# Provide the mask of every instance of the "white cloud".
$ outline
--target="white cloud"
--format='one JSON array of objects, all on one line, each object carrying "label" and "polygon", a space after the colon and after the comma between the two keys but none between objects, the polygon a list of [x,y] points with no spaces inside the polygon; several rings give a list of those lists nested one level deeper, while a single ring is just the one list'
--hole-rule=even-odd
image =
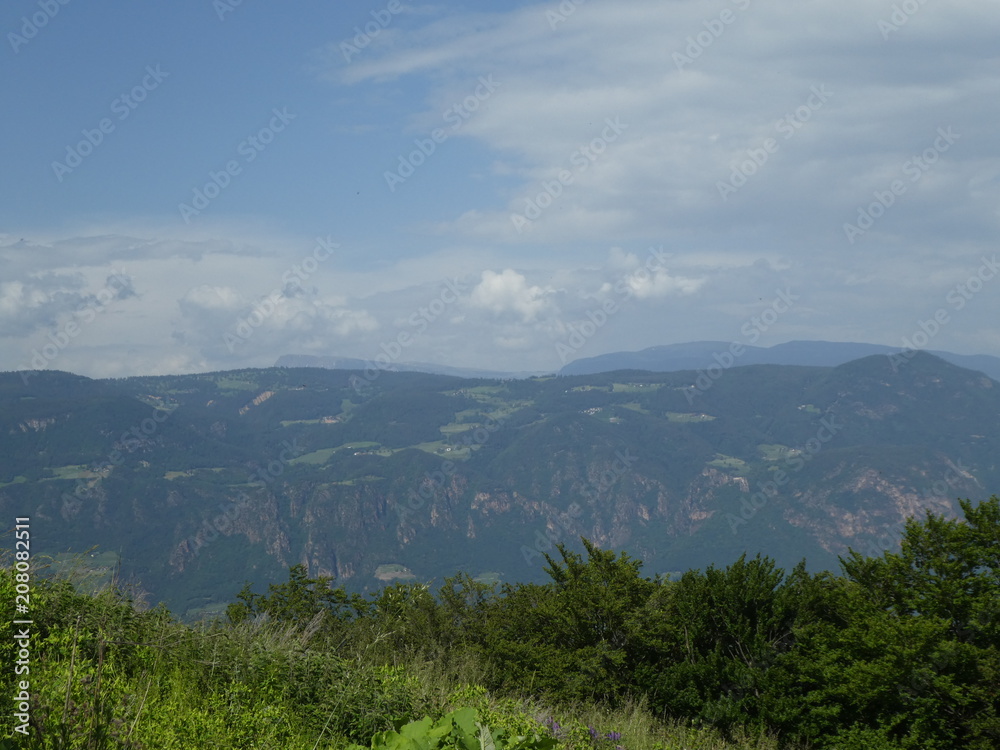
[{"label": "white cloud", "polygon": [[19,281],[0,283],[0,316],[12,318],[20,314],[26,309],[37,308],[42,306],[49,300],[49,296],[37,288],[32,288]]},{"label": "white cloud", "polygon": [[529,286],[525,276],[512,269],[506,269],[499,273],[490,270],[482,271],[480,283],[474,288],[470,296],[470,305],[491,311],[497,316],[512,312],[516,313],[523,322],[532,322],[550,306],[549,298],[553,291],[536,285]]},{"label": "white cloud", "polygon": [[659,268],[652,271],[641,269],[630,273],[625,280],[628,288],[635,297],[640,299],[664,297],[675,294],[693,294],[704,284],[704,280],[700,280],[671,276],[666,269]]},{"label": "white cloud", "polygon": [[182,307],[189,307],[205,310],[225,310],[229,311],[237,309],[243,304],[242,297],[238,291],[230,287],[210,285],[205,284],[190,289],[180,301]]}]

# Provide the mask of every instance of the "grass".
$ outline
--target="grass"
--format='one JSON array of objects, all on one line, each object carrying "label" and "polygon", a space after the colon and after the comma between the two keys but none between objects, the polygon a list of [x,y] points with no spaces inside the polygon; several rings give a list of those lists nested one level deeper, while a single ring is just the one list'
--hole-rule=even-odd
[{"label": "grass", "polygon": [[104,589],[112,580],[120,559],[118,554],[111,551],[99,552],[95,549],[82,554],[72,553],[58,553],[48,558],[48,568],[52,574],[71,581],[81,591],[92,594]]},{"label": "grass", "polygon": [[291,459],[288,463],[292,465],[301,464],[321,465],[327,462],[334,453],[341,449],[339,448],[325,448],[301,455]]},{"label": "grass", "polygon": [[760,444],[756,447],[765,461],[776,461],[784,459],[792,454],[792,449],[785,445],[779,444]]},{"label": "grass", "polygon": [[[483,426],[478,422],[462,422],[458,421],[444,425],[439,428],[444,435],[451,435],[458,434],[475,430],[478,427]],[[462,414],[460,413],[455,416],[458,417]]]},{"label": "grass", "polygon": [[378,442],[357,441],[334,447],[319,449],[297,457],[288,462],[293,465],[299,464],[322,465],[326,463],[338,452],[359,453],[366,453],[385,458],[404,450],[415,449],[437,457],[458,461],[466,460],[470,457],[473,450],[480,446],[475,443],[469,446],[455,447],[453,443],[445,440],[424,442],[399,448],[384,448]]},{"label": "grass", "polygon": [[713,421],[717,417],[701,413],[684,413],[666,412],[665,416],[670,422],[683,423],[691,423]]},{"label": "grass", "polygon": [[68,466],[56,467],[48,469],[55,475],[52,477],[45,477],[40,481],[84,479],[95,479],[100,477],[100,475],[91,471],[84,465],[66,465]]},{"label": "grass", "polygon": [[742,472],[747,470],[749,467],[747,463],[740,459],[722,454],[716,454],[716,458],[705,465],[725,469],[738,471]]},{"label": "grass", "polygon": [[442,440],[417,444],[407,447],[423,451],[437,457],[443,457],[449,460],[465,460],[469,458],[473,450],[480,447],[474,443],[468,446],[460,446],[456,447],[453,443]]},{"label": "grass", "polygon": [[626,392],[630,393],[643,392],[650,392],[658,390],[665,385],[661,383],[652,383],[648,384],[636,383],[612,383],[612,392]]},{"label": "grass", "polygon": [[428,654],[411,657],[404,662],[405,672],[416,677],[421,689],[420,700],[442,712],[463,706],[475,707],[487,725],[523,728],[527,725],[547,728],[549,720],[555,720],[560,725],[558,750],[593,750],[594,744],[590,739],[587,728],[594,727],[603,736],[610,732],[621,733],[619,745],[627,750],[777,750],[781,747],[775,739],[767,736],[760,737],[738,732],[729,740],[711,729],[686,725],[682,722],[664,721],[656,718],[643,701],[626,701],[621,707],[611,708],[596,704],[555,705],[526,694],[504,695],[480,687],[490,679],[484,666],[473,654],[465,653],[460,655]]},{"label": "grass", "polygon": [[241,391],[249,391],[258,390],[259,386],[257,382],[233,377],[220,377],[215,380],[216,385],[220,390]]},{"label": "grass", "polygon": [[[476,386],[476,387],[447,391],[443,395],[470,398],[482,404],[492,407],[493,411],[488,414],[492,417],[497,418],[508,415],[520,409],[534,404],[534,399],[512,399],[496,395],[506,392],[506,386]],[[455,419],[459,419],[459,414],[467,414],[469,410],[457,413]]]},{"label": "grass", "polygon": [[780,745],[775,739],[767,737],[756,737],[741,733],[728,740],[719,733],[710,729],[686,725],[680,722],[664,722],[655,718],[642,701],[631,701],[619,708],[611,709],[595,705],[582,705],[552,710],[550,714],[562,727],[565,735],[578,737],[582,746],[590,736],[586,734],[587,727],[594,727],[603,737],[609,732],[621,733],[619,744],[630,750],[779,750]]},{"label": "grass", "polygon": [[416,576],[405,566],[398,564],[385,564],[377,567],[374,574],[375,578],[382,581],[392,581],[396,580],[403,581],[409,581],[416,580]]},{"label": "grass", "polygon": [[650,414],[651,412],[647,409],[643,407],[637,402],[629,402],[621,404],[622,407],[644,414]]},{"label": "grass", "polygon": [[320,465],[324,464],[336,453],[340,451],[345,451],[356,452],[363,451],[367,452],[374,448],[379,450],[380,444],[376,442],[357,441],[352,443],[344,444],[335,447],[319,449],[302,455],[290,460],[289,463],[293,465],[298,464],[305,464]]},{"label": "grass", "polygon": [[360,484],[371,482],[381,481],[385,479],[384,477],[373,475],[365,475],[365,476],[342,480],[332,481],[317,485],[317,489],[327,488],[333,486],[353,486]]}]

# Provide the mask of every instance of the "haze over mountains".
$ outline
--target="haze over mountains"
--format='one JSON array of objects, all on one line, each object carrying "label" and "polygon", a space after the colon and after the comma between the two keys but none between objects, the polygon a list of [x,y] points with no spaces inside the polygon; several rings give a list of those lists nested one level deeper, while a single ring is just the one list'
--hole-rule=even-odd
[{"label": "haze over mountains", "polygon": [[[898,347],[866,343],[814,341],[792,341],[769,347],[740,345],[742,353],[729,362],[726,356],[733,344],[719,341],[698,341],[656,346],[633,352],[615,352],[575,359],[558,370],[561,375],[591,374],[619,370],[646,370],[656,372],[670,372],[684,370],[701,370],[720,364],[724,367],[761,364],[795,365],[832,367],[867,356],[899,354],[902,350]],[[310,355],[284,355],[275,362],[276,367],[321,367],[331,369],[356,369],[375,368],[393,371],[414,371],[470,377],[524,377],[546,374],[541,372],[505,372],[452,367],[440,364],[366,360],[354,358]],[[958,366],[983,372],[995,380],[1000,380],[1000,357],[988,355],[966,355],[940,351],[928,351],[930,353]]]},{"label": "haze over mountains", "polygon": [[275,363],[275,367],[299,368],[304,367],[317,367],[326,369],[371,371],[384,370],[395,372],[421,372],[471,378],[519,378],[547,374],[542,372],[510,372],[457,367],[442,364],[414,362],[375,361],[356,358],[315,355],[282,355]]},{"label": "haze over mountains", "polygon": [[[617,352],[574,360],[559,370],[562,375],[588,374],[626,369],[636,369],[663,372],[682,370],[701,370],[720,363],[733,344],[729,342],[703,341],[650,347],[636,352]],[[864,343],[813,341],[793,341],[769,347],[742,345],[743,353],[735,358],[734,366],[766,364],[817,366],[835,366],[868,356],[900,354],[900,347]],[[983,372],[995,380],[1000,380],[1000,358],[988,355],[965,355],[931,350],[927,352],[958,366]]]},{"label": "haze over mountains", "polygon": [[788,568],[804,557],[812,569],[834,568],[849,545],[870,553],[895,543],[904,520],[927,509],[954,516],[958,497],[984,500],[1000,483],[1000,384],[922,351],[901,362],[875,355],[832,367],[761,365],[733,367],[705,387],[695,387],[697,372],[621,372],[495,380],[406,372],[278,368],[202,374],[97,380],[52,371],[0,374],[0,509],[37,519],[39,552],[106,551],[155,601],[164,600],[177,612],[195,616],[230,600],[243,582],[281,580],[290,564],[305,563],[312,575],[329,574],[355,590],[375,588],[393,580],[429,580],[462,571],[491,580],[542,580],[543,553],[559,541],[578,548],[580,535],[643,558],[651,574],[731,562],[744,552],[768,554]]}]

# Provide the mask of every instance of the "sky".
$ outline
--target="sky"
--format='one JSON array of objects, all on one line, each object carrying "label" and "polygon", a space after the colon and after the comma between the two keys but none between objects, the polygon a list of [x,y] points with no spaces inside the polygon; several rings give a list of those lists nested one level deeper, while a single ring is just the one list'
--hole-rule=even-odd
[{"label": "sky", "polygon": [[0,370],[57,369],[99,378],[272,366],[285,353],[360,358],[379,364],[426,362],[510,372],[550,372],[579,357],[698,340],[770,345],[792,340],[854,341],[1000,356],[1000,232],[1000,5],[994,0],[800,0],[566,0],[562,2],[479,2],[176,0],[169,3],[9,0],[0,11],[0,92],[5,136],[0,146]]}]

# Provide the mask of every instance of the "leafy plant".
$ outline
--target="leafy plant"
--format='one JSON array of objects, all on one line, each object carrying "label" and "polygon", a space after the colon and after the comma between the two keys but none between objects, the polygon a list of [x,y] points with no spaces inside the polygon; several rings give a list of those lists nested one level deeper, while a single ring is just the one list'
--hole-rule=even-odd
[{"label": "leafy plant", "polygon": [[[395,731],[389,731],[376,734],[372,741],[371,750],[553,750],[558,745],[554,738],[541,736],[540,734],[511,736],[501,729],[492,730],[478,720],[478,712],[474,709],[467,707],[453,711],[435,722],[430,716],[401,726]],[[352,745],[348,750],[367,750],[361,745]]]}]

